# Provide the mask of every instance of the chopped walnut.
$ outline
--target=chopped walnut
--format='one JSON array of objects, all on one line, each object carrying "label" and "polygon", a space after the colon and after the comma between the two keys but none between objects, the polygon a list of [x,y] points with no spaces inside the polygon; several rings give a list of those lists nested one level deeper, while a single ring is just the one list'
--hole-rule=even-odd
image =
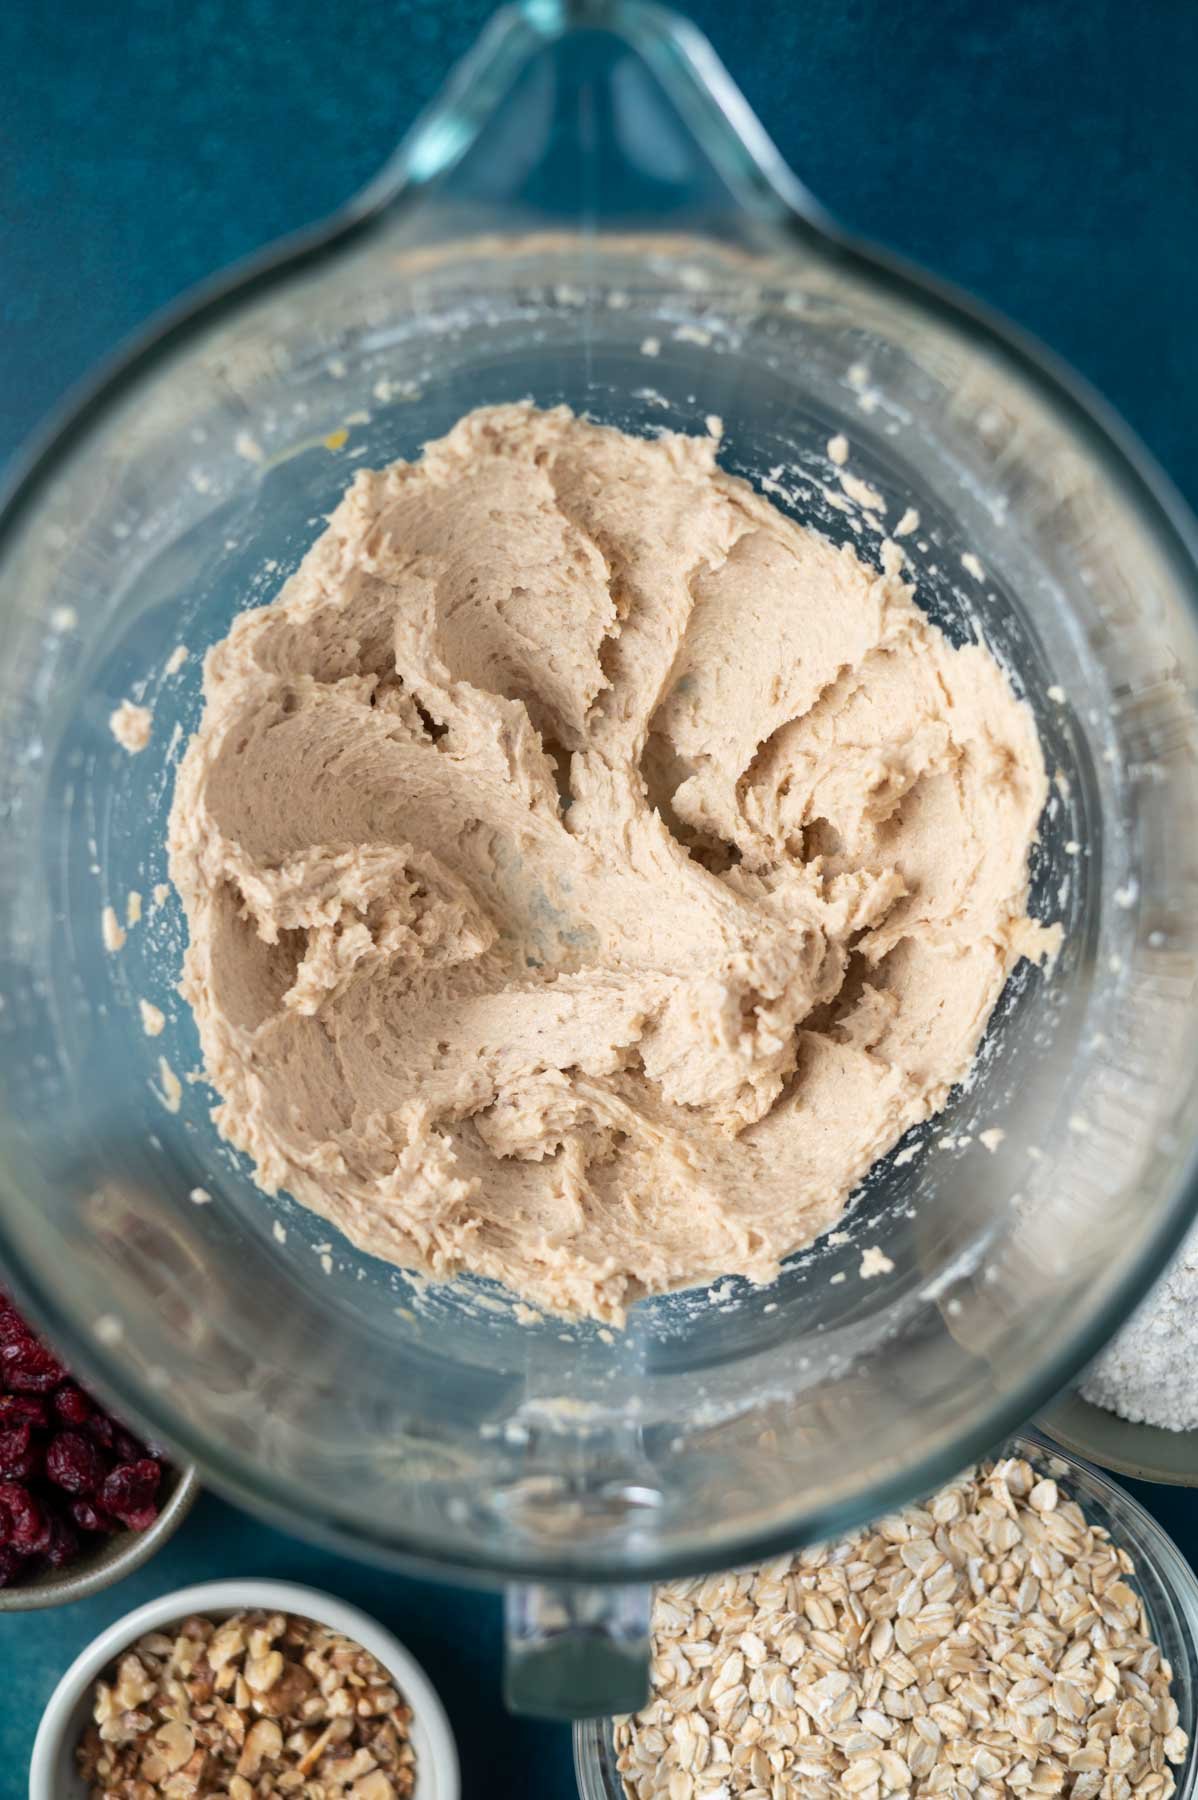
[{"label": "chopped walnut", "polygon": [[412,1713],[386,1671],[366,1651],[330,1628],[292,1615],[251,1611],[222,1621],[191,1617],[172,1634],[153,1632],[142,1638],[94,1688],[92,1715],[76,1754],[91,1800],[199,1800],[218,1795],[234,1800],[267,1800],[272,1794],[310,1800],[405,1800],[414,1792],[415,1757],[409,1734]]}]

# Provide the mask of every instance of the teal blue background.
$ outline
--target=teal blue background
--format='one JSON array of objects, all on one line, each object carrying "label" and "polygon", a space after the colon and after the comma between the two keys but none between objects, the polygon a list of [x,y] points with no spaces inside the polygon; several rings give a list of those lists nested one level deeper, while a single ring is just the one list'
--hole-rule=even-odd
[{"label": "teal blue background", "polygon": [[[1198,68],[1198,7],[1183,0],[806,0],[696,0],[691,8],[793,167],[839,218],[982,295],[1062,352],[1123,411],[1192,502],[1197,503],[1198,140],[1192,99]],[[0,464],[78,377],[152,312],[205,273],[332,209],[373,172],[488,14],[486,1],[332,0],[9,0],[0,9]],[[60,1612],[0,1619],[0,1800],[23,1795],[32,1731],[57,1674],[97,1630],[133,1605],[186,1582],[241,1573],[290,1577],[326,1586],[376,1613],[410,1644],[447,1698],[461,1749],[467,1799],[568,1800],[574,1792],[566,1730],[510,1721],[499,1706],[499,1601],[377,1573],[297,1542],[206,1496],[171,1547],[118,1590]],[[1158,1489],[1139,1492],[1192,1557],[1198,1557],[1198,1509],[1189,1493]]]}]

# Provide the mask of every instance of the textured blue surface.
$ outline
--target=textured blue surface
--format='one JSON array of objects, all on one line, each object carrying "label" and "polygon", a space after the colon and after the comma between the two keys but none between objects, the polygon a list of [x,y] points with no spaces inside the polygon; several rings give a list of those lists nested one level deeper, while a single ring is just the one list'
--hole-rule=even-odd
[{"label": "textured blue surface", "polygon": [[[692,10],[794,168],[841,219],[979,293],[1054,346],[1106,393],[1197,504],[1198,142],[1191,119],[1198,62],[1198,9],[1183,0],[1091,0],[799,0],[695,0]],[[0,8],[0,462],[87,367],[156,309],[206,272],[335,207],[375,169],[487,15],[486,0],[362,0],[303,8],[291,0],[10,1]],[[565,1800],[574,1793],[566,1731],[506,1720],[499,1705],[499,1602],[372,1572],[260,1526],[206,1498],[171,1547],[119,1590],[57,1613],[0,1618],[0,1800],[22,1794],[35,1721],[58,1673],[99,1628],[138,1602],[190,1581],[238,1573],[288,1576],[332,1589],[376,1613],[413,1647],[448,1700],[462,1752],[466,1795]],[[1192,1555],[1198,1555],[1198,1509],[1189,1493],[1141,1489],[1141,1496]]]}]

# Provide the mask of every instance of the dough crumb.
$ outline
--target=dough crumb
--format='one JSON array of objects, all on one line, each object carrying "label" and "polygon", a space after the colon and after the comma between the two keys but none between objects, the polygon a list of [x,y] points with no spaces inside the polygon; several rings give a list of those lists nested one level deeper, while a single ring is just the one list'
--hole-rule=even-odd
[{"label": "dough crumb", "polygon": [[57,634],[64,634],[74,629],[78,623],[78,615],[76,609],[69,605],[61,605],[53,609],[50,615],[50,627]]},{"label": "dough crumb", "polygon": [[1057,683],[1048,687],[1046,691],[1047,698],[1055,704],[1064,705],[1067,701],[1067,695],[1065,689]]},{"label": "dough crumb", "polygon": [[160,908],[166,901],[169,896],[170,890],[169,883],[163,882],[155,885],[152,892],[152,905],[154,909]]},{"label": "dough crumb", "polygon": [[859,1270],[860,1279],[866,1280],[893,1272],[895,1264],[878,1246],[871,1246],[864,1251]]},{"label": "dough crumb", "polygon": [[177,1114],[180,1110],[182,1095],[181,1083],[165,1057],[160,1055],[158,1059],[159,1076],[161,1085],[159,1097],[167,1111],[172,1114]]},{"label": "dough crumb", "polygon": [[661,346],[660,339],[651,336],[645,338],[640,345],[640,352],[642,356],[653,358],[659,355]]},{"label": "dough crumb", "polygon": [[397,399],[404,401],[411,401],[419,398],[422,391],[418,382],[410,380],[395,380],[385,376],[378,379],[372,389],[373,398],[384,404],[388,404]]},{"label": "dough crumb", "polygon": [[253,435],[243,430],[237,433],[234,440],[234,449],[236,454],[244,460],[254,464],[261,464],[265,459],[265,454],[260,444]]},{"label": "dough crumb", "polygon": [[966,552],[961,557],[961,564],[972,579],[979,583],[985,582],[985,571],[978,557],[973,552]]},{"label": "dough crumb", "polygon": [[897,538],[903,537],[917,530],[920,524],[920,516],[917,510],[911,508],[907,508],[894,528],[893,535]]},{"label": "dough crumb", "polygon": [[105,950],[111,954],[121,951],[126,943],[126,932],[121,926],[114,908],[107,904],[102,911],[101,917],[102,937]]},{"label": "dough crumb", "polygon": [[1005,1133],[1001,1128],[993,1127],[979,1132],[978,1137],[979,1142],[992,1154],[996,1153],[1005,1137]]},{"label": "dough crumb", "polygon": [[143,905],[141,893],[135,889],[130,889],[126,899],[126,925],[131,928],[137,925],[142,917]]},{"label": "dough crumb", "polygon": [[126,699],[110,714],[109,725],[113,736],[121,747],[131,754],[137,754],[143,751],[149,742],[151,733],[152,715],[150,709]]},{"label": "dough crumb", "polygon": [[272,1233],[276,1241],[281,1245],[286,1243],[287,1239],[287,1234],[283,1225],[276,1219],[272,1225]]},{"label": "dough crumb", "polygon": [[157,1037],[163,1032],[165,1025],[165,1016],[162,1010],[152,1003],[143,998],[138,1000],[143,1032],[150,1037]]},{"label": "dough crumb", "polygon": [[208,1190],[201,1186],[190,1189],[189,1198],[194,1205],[201,1206],[211,1203],[212,1196]]},{"label": "dough crumb", "polygon": [[834,464],[842,467],[847,463],[849,455],[849,446],[847,438],[842,434],[836,434],[827,441],[826,452],[829,460]]},{"label": "dough crumb", "polygon": [[882,514],[885,510],[885,500],[870,484],[848,471],[843,471],[839,478],[841,487],[848,498],[866,510]]},{"label": "dough crumb", "polygon": [[167,677],[171,677],[180,671],[188,659],[189,653],[187,646],[181,643],[174,648],[164,664],[163,674]]}]

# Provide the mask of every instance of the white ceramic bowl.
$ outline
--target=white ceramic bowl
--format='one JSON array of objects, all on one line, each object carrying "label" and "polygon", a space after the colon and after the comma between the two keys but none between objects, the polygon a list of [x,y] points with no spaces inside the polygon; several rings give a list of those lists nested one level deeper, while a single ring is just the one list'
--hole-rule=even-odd
[{"label": "white ceramic bowl", "polygon": [[441,1699],[418,1663],[401,1643],[367,1615],[324,1592],[291,1583],[269,1580],[231,1580],[197,1585],[172,1592],[125,1615],[97,1637],[73,1662],[52,1694],[39,1727],[30,1764],[29,1800],[86,1800],[87,1790],[75,1767],[75,1750],[89,1715],[88,1704],[94,1682],[115,1659],[145,1633],[173,1624],[194,1613],[218,1619],[250,1607],[287,1612],[324,1623],[356,1641],[386,1668],[412,1709],[411,1739],[416,1753],[415,1800],[459,1800],[460,1784],[456,1747]]}]

